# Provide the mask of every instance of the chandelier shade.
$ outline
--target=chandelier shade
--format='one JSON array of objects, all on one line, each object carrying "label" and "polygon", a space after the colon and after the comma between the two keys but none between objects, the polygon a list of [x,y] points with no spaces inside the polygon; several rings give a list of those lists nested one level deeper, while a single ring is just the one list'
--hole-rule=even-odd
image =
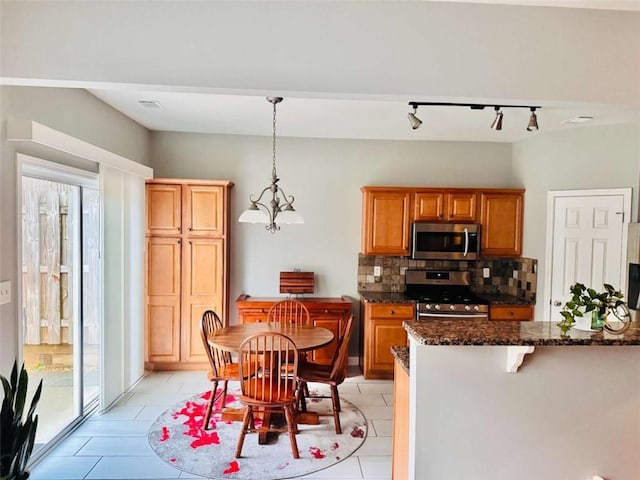
[{"label": "chandelier shade", "polygon": [[[279,224],[303,224],[305,219],[294,209],[293,205],[294,199],[293,195],[288,196],[282,188],[277,183],[281,180],[277,177],[276,166],[276,105],[282,101],[283,97],[265,97],[273,106],[273,112],[272,123],[273,127],[272,146],[272,172],[271,183],[265,187],[257,197],[250,195],[250,206],[239,216],[238,221],[242,223],[262,223],[266,224],[265,228],[272,234],[281,229]],[[268,200],[269,194],[266,192],[270,192],[271,200]],[[266,193],[266,197],[263,203],[262,200]],[[268,201],[268,205],[264,203]]]}]

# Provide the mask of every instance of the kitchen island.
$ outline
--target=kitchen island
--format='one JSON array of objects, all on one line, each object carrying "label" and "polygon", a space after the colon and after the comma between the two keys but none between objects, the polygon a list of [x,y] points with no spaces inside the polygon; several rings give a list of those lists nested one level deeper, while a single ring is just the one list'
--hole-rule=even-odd
[{"label": "kitchen island", "polygon": [[[640,323],[636,322],[622,335],[574,331],[564,338],[554,322],[506,322],[463,320],[445,320],[428,322],[404,321],[409,340],[409,362],[402,362],[409,372],[408,393],[409,403],[407,428],[408,445],[407,478],[432,480],[590,480],[595,474],[611,480],[640,479]],[[394,352],[397,363],[402,359]]]}]

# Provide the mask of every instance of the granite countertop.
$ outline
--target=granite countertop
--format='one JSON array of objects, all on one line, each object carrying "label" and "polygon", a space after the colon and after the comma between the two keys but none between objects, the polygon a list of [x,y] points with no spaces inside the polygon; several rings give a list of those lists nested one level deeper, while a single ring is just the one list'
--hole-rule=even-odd
[{"label": "granite countertop", "polygon": [[360,291],[359,293],[362,299],[367,302],[372,303],[404,303],[415,304],[416,300],[409,297],[403,292],[374,292]]},{"label": "granite countertop", "polygon": [[410,373],[409,368],[410,364],[409,359],[409,347],[404,346],[392,346],[391,351],[392,355],[399,361],[399,363],[405,372],[409,375]]},{"label": "granite countertop", "polygon": [[588,332],[571,329],[567,337],[561,337],[561,332],[555,322],[521,321],[493,321],[462,319],[452,320],[424,321],[404,321],[403,324],[408,333],[421,345],[488,345],[570,346],[574,345],[599,346],[640,345],[640,322],[636,321],[631,322],[630,328],[622,334],[610,334],[606,332]]},{"label": "granite countertop", "polygon": [[491,305],[535,305],[535,302],[524,298],[518,297],[512,295],[502,294],[487,294],[481,293],[477,295],[484,299]]}]

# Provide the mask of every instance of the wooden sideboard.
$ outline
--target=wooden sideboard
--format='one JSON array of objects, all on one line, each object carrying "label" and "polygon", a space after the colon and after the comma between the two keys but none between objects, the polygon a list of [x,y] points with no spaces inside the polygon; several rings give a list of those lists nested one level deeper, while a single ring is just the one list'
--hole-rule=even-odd
[{"label": "wooden sideboard", "polygon": [[[330,364],[337,347],[337,340],[343,333],[348,318],[352,311],[352,299],[346,296],[332,298],[326,297],[312,297],[298,298],[309,310],[310,318],[313,325],[323,327],[333,332],[334,340],[328,347],[312,351],[312,361],[323,364]],[[284,297],[252,297],[248,295],[241,294],[236,301],[239,317],[239,322],[243,323],[256,322],[266,322],[268,312],[274,304],[284,299]]]}]

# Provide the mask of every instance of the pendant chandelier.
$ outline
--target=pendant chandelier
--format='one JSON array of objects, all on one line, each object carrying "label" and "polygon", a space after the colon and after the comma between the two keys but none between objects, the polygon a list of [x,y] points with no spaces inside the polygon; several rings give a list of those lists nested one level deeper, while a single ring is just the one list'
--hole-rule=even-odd
[{"label": "pendant chandelier", "polygon": [[[276,105],[282,101],[283,97],[266,97],[267,101],[273,105],[273,118],[272,122],[273,126],[272,149],[273,154],[272,159],[272,176],[270,185],[266,186],[257,198],[250,194],[250,206],[240,216],[238,221],[244,223],[262,223],[266,224],[265,229],[272,233],[281,229],[278,223],[283,224],[300,224],[304,223],[302,216],[296,212],[293,206],[294,196],[287,196],[283,189],[278,186],[279,179],[276,172]],[[262,198],[267,192],[271,192],[271,198],[268,205],[262,202]]]}]

